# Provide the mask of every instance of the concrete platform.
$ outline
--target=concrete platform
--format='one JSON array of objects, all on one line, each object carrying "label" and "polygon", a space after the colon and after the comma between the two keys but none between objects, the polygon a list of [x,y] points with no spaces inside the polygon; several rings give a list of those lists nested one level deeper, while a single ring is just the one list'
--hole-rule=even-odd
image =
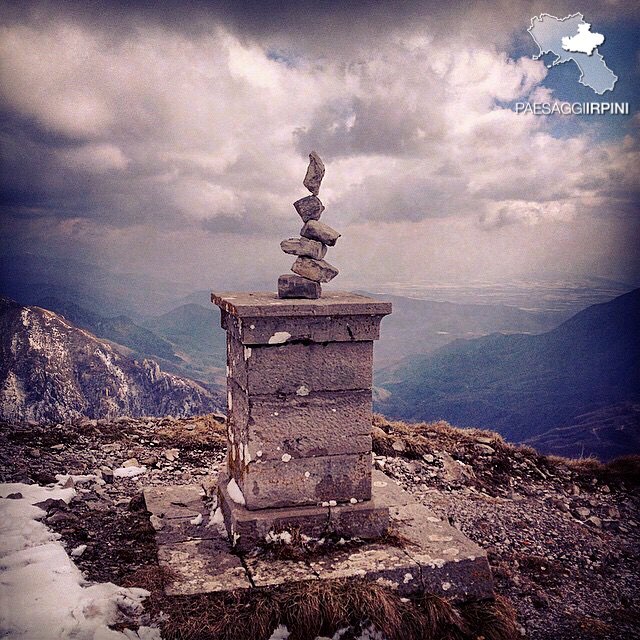
[{"label": "concrete platform", "polygon": [[316,552],[300,560],[281,560],[267,550],[240,551],[229,543],[220,508],[204,505],[202,486],[145,489],[145,499],[159,529],[157,538],[159,563],[173,572],[174,578],[166,590],[167,595],[182,595],[264,587],[309,580],[362,577],[377,582],[408,596],[428,592],[462,601],[491,597],[493,593],[492,578],[485,552],[456,529],[436,516],[425,506],[417,503],[392,480],[380,472],[373,471],[373,480],[378,505],[389,509],[391,537],[376,541],[351,542],[344,547],[334,545],[321,555]]}]

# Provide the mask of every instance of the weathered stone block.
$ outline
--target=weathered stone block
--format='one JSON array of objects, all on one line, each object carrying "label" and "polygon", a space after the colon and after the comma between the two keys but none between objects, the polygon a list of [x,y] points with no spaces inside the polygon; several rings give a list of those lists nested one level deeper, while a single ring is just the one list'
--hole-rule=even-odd
[{"label": "weathered stone block", "polygon": [[391,527],[401,533],[402,537],[408,541],[405,551],[422,569],[422,584],[425,591],[443,596],[450,596],[464,600],[491,597],[493,590],[493,580],[485,552],[458,530],[436,517],[424,505],[411,502],[403,506],[390,507]]},{"label": "weathered stone block", "polygon": [[316,259],[322,259],[326,255],[327,247],[318,241],[302,237],[298,238],[292,238],[281,241],[280,245],[283,252],[294,255],[305,256]]},{"label": "weathered stone block", "polygon": [[292,267],[292,271],[303,277],[317,282],[326,283],[332,280],[338,273],[338,269],[324,260],[318,260],[311,258],[299,256],[294,263]]},{"label": "weathered stone block", "polygon": [[387,533],[389,526],[389,508],[381,504],[376,498],[376,491],[372,490],[372,499],[367,501],[345,504],[329,507],[330,514],[329,518],[331,529],[338,535],[345,537],[368,539],[373,539],[381,537]]},{"label": "weathered stone block", "polygon": [[160,518],[193,518],[199,515],[205,515],[206,511],[203,499],[204,491],[200,485],[169,485],[171,486],[147,487],[144,491],[145,503],[148,511]]},{"label": "weathered stone block", "polygon": [[[421,505],[387,476],[377,471],[373,473],[374,485],[372,502],[334,507],[311,506],[250,511],[228,498],[226,473],[220,473],[218,488],[219,503],[230,537],[236,542],[233,549],[217,512],[210,527],[211,538],[168,544],[158,539],[159,563],[170,570],[173,579],[165,590],[168,595],[183,595],[257,587],[315,579],[360,578],[375,581],[405,596],[418,596],[426,592],[462,601],[493,597],[492,580],[485,552],[456,529]],[[360,510],[387,513],[381,506],[389,509],[391,530],[398,534],[398,542],[392,545],[389,541],[364,543],[356,548],[327,548],[322,557],[312,556],[305,561],[276,559],[261,548],[270,534],[298,531],[318,540],[332,530],[346,537],[351,534],[335,531],[339,512],[354,514],[349,526],[356,526]],[[195,486],[190,495],[186,487],[170,488],[167,495],[182,495],[187,499],[184,508],[193,510],[200,498],[200,486]],[[156,513],[167,513],[164,497],[150,499],[149,504],[158,506]],[[183,517],[171,517],[172,522],[179,523]],[[358,537],[366,538],[367,526]]]},{"label": "weathered stone block", "polygon": [[275,508],[252,511],[232,500],[227,490],[228,477],[224,472],[219,475],[218,494],[218,501],[224,515],[224,521],[229,536],[238,552],[248,552],[265,543],[270,532],[277,532],[298,530],[305,535],[318,539],[325,535],[328,528],[329,518],[329,508],[320,506]]},{"label": "weathered stone block", "polygon": [[[296,317],[256,317],[238,318],[223,312],[224,320],[224,328],[246,346],[265,345],[278,336],[285,336],[284,343],[300,341],[319,342],[338,342],[371,341],[379,339],[381,315],[364,314],[340,316]],[[288,278],[297,277],[289,273]]]},{"label": "weathered stone block", "polygon": [[271,292],[230,292],[217,294],[212,292],[211,300],[225,312],[242,319],[260,317],[313,317],[326,316],[337,317],[351,315],[378,315],[383,316],[391,313],[391,303],[377,300],[360,294],[340,292],[329,292],[317,301],[293,300],[287,301],[279,300],[276,294]]},{"label": "weathered stone block", "polygon": [[293,203],[293,205],[304,222],[311,220],[318,220],[325,208],[320,199],[316,196],[311,195],[300,199]]},{"label": "weathered stone block", "polygon": [[338,231],[325,224],[315,220],[307,221],[301,230],[300,235],[322,243],[329,246],[334,246],[337,240],[341,235]]},{"label": "weathered stone block", "polygon": [[306,563],[302,561],[288,560],[278,560],[272,557],[266,557],[262,555],[246,555],[244,560],[253,582],[256,587],[260,587],[273,586],[281,584],[289,584],[292,582],[301,582],[318,579],[318,574]]},{"label": "weathered stone block", "polygon": [[325,168],[323,162],[315,151],[312,151],[309,155],[309,159],[310,161],[303,182],[304,186],[315,196],[318,196],[320,185],[325,173]]},{"label": "weathered stone block", "polygon": [[355,577],[364,577],[368,580],[376,582],[397,592],[401,595],[410,595],[420,592],[421,578],[419,565],[405,554],[403,550],[389,545],[372,543],[358,549],[339,552],[333,552],[329,555],[311,559],[310,565],[322,579],[335,579]]},{"label": "weathered stone block", "polygon": [[[315,391],[334,391],[364,389],[370,389],[372,382],[373,342],[331,343],[324,344],[316,343],[307,344],[299,343],[277,345],[275,341],[273,345],[248,347],[232,337],[228,339],[228,356],[229,376],[252,395],[280,394],[304,396]],[[276,338],[285,340],[284,335]]]},{"label": "weathered stone block", "polygon": [[371,392],[367,390],[361,391],[314,392],[304,396],[251,396],[232,380],[229,384],[231,403],[229,426],[231,443],[239,449],[235,455],[247,464],[252,460],[280,460],[284,453],[296,458],[370,452],[372,447],[371,434]]},{"label": "weathered stone block", "polygon": [[321,293],[321,285],[317,282],[298,275],[282,274],[278,279],[278,296],[283,299],[290,298],[316,299],[320,297]]},{"label": "weathered stone block", "polygon": [[212,538],[216,536],[214,529],[208,527],[209,513],[204,501],[204,491],[201,485],[175,485],[167,486],[148,487],[144,489],[144,496],[147,509],[156,518],[152,521],[157,531],[156,536],[159,544],[170,544],[195,539]]},{"label": "weathered stone block", "polygon": [[276,507],[311,505],[334,500],[338,502],[348,502],[353,498],[360,500],[368,500],[371,496],[371,457],[370,453],[327,456],[294,459],[283,453],[281,459],[268,461],[253,460],[239,472],[236,467],[233,471],[240,474],[235,478],[243,493],[249,510]]},{"label": "weathered stone block", "polygon": [[251,510],[231,500],[227,490],[228,474],[222,473],[219,480],[219,505],[224,515],[224,520],[230,539],[234,541],[235,547],[241,553],[249,552],[266,543],[270,533],[297,532],[317,540],[331,534],[347,538],[373,539],[385,534],[389,524],[389,508],[379,504],[375,499],[355,504],[344,504],[333,507],[317,505],[255,510]]},{"label": "weathered stone block", "polygon": [[160,565],[170,570],[171,579],[165,590],[166,595],[184,595],[251,588],[251,583],[239,557],[233,554],[228,541],[219,536],[214,539],[186,541],[170,545],[161,545],[158,550],[158,560]]}]

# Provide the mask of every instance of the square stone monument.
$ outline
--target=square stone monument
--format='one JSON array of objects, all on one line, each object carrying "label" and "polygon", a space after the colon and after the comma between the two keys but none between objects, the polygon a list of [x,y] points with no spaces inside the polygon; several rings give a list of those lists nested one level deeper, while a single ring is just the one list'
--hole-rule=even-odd
[{"label": "square stone monument", "polygon": [[271,530],[296,527],[303,535],[322,535],[328,530],[340,536],[379,537],[388,529],[389,510],[372,499],[371,458],[373,341],[378,339],[381,319],[391,312],[391,304],[353,293],[325,293],[320,299],[279,299],[275,293],[254,293],[214,293],[211,300],[221,308],[221,325],[227,332],[228,472],[219,483],[219,494],[228,532],[242,550],[253,546]]}]

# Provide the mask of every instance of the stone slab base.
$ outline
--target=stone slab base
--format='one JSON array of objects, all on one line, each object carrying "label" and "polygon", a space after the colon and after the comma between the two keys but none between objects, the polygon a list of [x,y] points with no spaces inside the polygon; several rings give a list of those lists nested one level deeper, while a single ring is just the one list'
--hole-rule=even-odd
[{"label": "stone slab base", "polygon": [[219,477],[218,490],[218,500],[229,536],[239,553],[246,553],[264,544],[270,534],[276,534],[284,531],[297,532],[310,538],[319,539],[331,535],[347,538],[358,537],[362,539],[372,539],[381,537],[386,533],[389,525],[389,506],[380,503],[376,494],[369,500],[353,504],[279,508],[273,509],[250,510],[232,500],[227,492],[228,476],[222,472]]},{"label": "stone slab base", "polygon": [[[243,554],[229,542],[220,509],[194,508],[198,498],[202,501],[202,487],[195,485],[181,489],[177,498],[176,492],[152,488],[145,490],[146,506],[156,518],[160,564],[171,571],[173,578],[166,590],[167,595],[182,595],[264,587],[300,581],[359,577],[380,583],[407,597],[428,592],[462,601],[493,597],[492,578],[485,552],[456,529],[436,516],[425,506],[417,503],[392,480],[380,472],[373,471],[373,481],[378,506],[389,509],[391,535],[376,541],[347,544],[344,548],[337,546],[320,555],[316,553],[303,560],[281,560],[270,553],[258,550]],[[162,532],[165,525],[173,531],[171,539],[163,539]],[[178,535],[181,526],[185,527],[183,536]],[[202,522],[193,525],[203,513]]]}]

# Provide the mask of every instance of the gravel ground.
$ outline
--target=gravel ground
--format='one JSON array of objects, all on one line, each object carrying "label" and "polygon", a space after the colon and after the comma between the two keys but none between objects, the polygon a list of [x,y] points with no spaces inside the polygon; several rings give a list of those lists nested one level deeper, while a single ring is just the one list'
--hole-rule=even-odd
[{"label": "gravel ground", "polygon": [[[496,590],[514,605],[523,637],[542,640],[624,638],[640,638],[640,610],[637,604],[640,570],[640,518],[637,463],[604,467],[591,461],[570,461],[540,456],[530,449],[510,446],[490,432],[454,429],[445,423],[414,425],[390,422],[376,416],[374,430],[375,464],[436,512],[488,550],[496,582]],[[104,484],[90,480],[77,484],[78,496],[67,508],[52,504],[46,524],[60,533],[69,550],[85,543],[88,549],[75,561],[91,580],[112,582],[125,586],[138,585],[157,568],[154,538],[141,495],[144,485],[203,483],[223,465],[225,447],[223,418],[211,416],[191,419],[158,418],[87,421],[74,425],[0,425],[0,480],[44,484],[56,481],[56,474],[93,474],[105,480]],[[112,477],[114,469],[146,466],[146,472],[131,478]]]}]

